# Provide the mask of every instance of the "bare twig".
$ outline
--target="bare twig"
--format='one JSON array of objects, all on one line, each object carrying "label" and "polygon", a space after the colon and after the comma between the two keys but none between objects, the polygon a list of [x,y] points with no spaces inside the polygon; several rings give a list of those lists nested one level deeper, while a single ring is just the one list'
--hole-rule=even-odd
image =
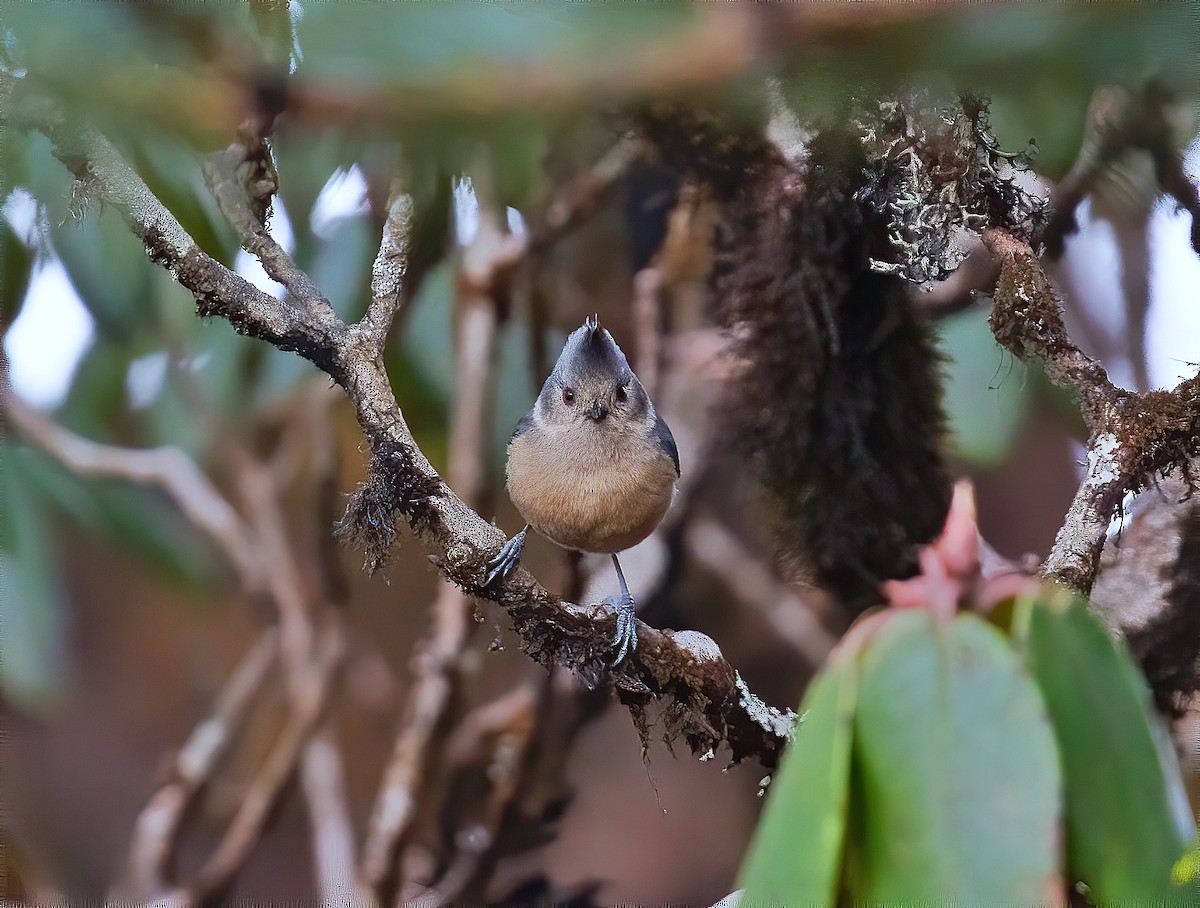
[{"label": "bare twig", "polygon": [[925,317],[934,321],[970,309],[979,303],[978,292],[989,292],[994,288],[999,275],[999,262],[985,245],[979,244],[972,249],[954,272],[947,278],[924,291],[915,291],[912,295],[914,306]]},{"label": "bare twig", "polygon": [[1139,395],[1114,386],[1101,364],[1087,355],[1070,340],[1063,325],[1061,303],[1045,271],[1027,244],[998,229],[985,232],[984,241],[1002,259],[991,322],[997,341],[1019,357],[1040,360],[1052,382],[1075,393],[1089,431],[1087,471],[1042,572],[1087,596],[1092,586],[1109,525],[1126,492],[1138,491],[1158,476],[1179,469],[1187,476],[1189,460],[1200,451],[1200,374],[1179,384],[1173,391],[1154,391]]},{"label": "bare twig", "polygon": [[[336,752],[312,740],[323,718],[345,647],[342,614],[325,608],[327,619],[318,628],[285,528],[287,523],[281,509],[279,492],[268,470],[238,452],[238,480],[264,560],[272,566],[268,574],[269,588],[279,614],[284,675],[291,704],[290,718],[248,791],[217,849],[185,889],[195,900],[202,900],[227,884],[248,857],[286,783],[303,759],[308,766],[306,791],[318,786],[317,796],[331,802],[340,796],[340,787],[329,780],[340,778],[340,760]],[[335,817],[322,817],[321,826],[345,842]],[[322,884],[331,889],[349,885],[343,878],[322,874]]]},{"label": "bare twig", "polygon": [[636,162],[647,153],[641,141],[631,138],[622,138],[588,169],[561,187],[547,205],[540,222],[535,228],[529,240],[529,252],[533,255],[540,254],[559,238],[581,222],[602,202]]},{"label": "bare twig", "polygon": [[758,610],[781,640],[785,641],[813,667],[821,666],[837,639],[824,628],[809,607],[785,584],[776,579],[768,569],[755,558],[732,532],[714,520],[701,518],[692,521],[685,532],[690,552],[703,567],[727,585],[739,600]]},{"label": "bare twig", "polygon": [[[1075,209],[1089,193],[1099,193],[1107,201],[1115,199],[1127,210],[1141,210],[1141,217],[1147,217],[1159,192],[1168,195],[1192,215],[1191,244],[1200,254],[1200,194],[1184,172],[1180,142],[1190,138],[1173,136],[1174,109],[1182,102],[1161,80],[1150,80],[1137,95],[1117,86],[1105,86],[1097,90],[1089,107],[1083,143],[1077,159],[1055,191],[1055,212],[1045,232],[1046,252],[1054,258],[1062,253],[1066,236],[1076,230]],[[1140,153],[1150,158],[1152,177],[1144,178],[1129,157]]]},{"label": "bare twig", "polygon": [[272,476],[265,467],[236,451],[238,487],[260,550],[260,556],[270,567],[268,574],[268,588],[277,609],[280,626],[284,669],[290,696],[298,703],[313,698],[313,694],[304,688],[315,676],[307,669],[314,647],[314,611],[286,532],[287,520],[282,512],[279,493]]},{"label": "bare twig", "polygon": [[370,337],[377,349],[382,349],[396,311],[401,302],[405,279],[408,269],[409,251],[413,226],[413,197],[405,192],[399,180],[394,180],[390,189],[385,223],[380,247],[372,268],[371,299],[361,325]]},{"label": "bare twig", "polygon": [[457,836],[457,855],[435,888],[437,904],[444,904],[483,899],[481,893],[474,893],[475,899],[470,898],[470,889],[485,880],[498,858],[495,847],[506,813],[518,795],[529,764],[530,749],[538,727],[538,710],[549,690],[551,679],[548,675],[538,681],[528,683],[504,701],[506,723],[496,728],[486,774],[491,786],[483,806],[482,816],[467,829],[460,830]]},{"label": "bare twig", "polygon": [[328,719],[305,745],[301,759],[301,780],[308,807],[313,834],[313,858],[317,873],[321,905],[361,905],[369,901],[358,885],[356,878],[356,852],[353,828],[346,800],[343,764],[333,723]]},{"label": "bare twig", "polygon": [[[342,754],[338,744],[336,727],[332,719],[327,719],[305,746],[301,759],[301,777],[312,830],[314,862],[323,904],[369,904],[369,899],[357,879],[355,837],[345,790]],[[315,389],[307,409],[310,418],[304,420],[312,434],[315,534],[317,552],[315,560],[319,598],[339,619],[349,600],[348,585],[339,561],[336,543],[329,531],[335,520],[335,500],[340,498],[337,487],[338,459],[334,433],[330,418],[331,396],[323,389]]]},{"label": "bare twig", "polygon": [[220,844],[186,888],[193,901],[201,902],[228,884],[260,839],[263,828],[285,785],[295,771],[304,747],[321,723],[328,701],[333,677],[342,654],[343,634],[339,621],[331,621],[320,633],[306,676],[300,686],[304,695],[298,703],[294,702],[291,716],[245,795]]},{"label": "bare twig", "polygon": [[651,264],[634,275],[632,312],[635,328],[637,374],[647,393],[653,398],[657,392],[661,357],[663,273],[656,264]]},{"label": "bare twig", "polygon": [[210,155],[204,166],[205,179],[223,214],[237,232],[243,248],[258,258],[268,276],[285,287],[294,306],[305,311],[314,318],[321,319],[325,313],[332,313],[332,306],[310,277],[296,265],[292,258],[271,235],[265,223],[265,215],[260,212],[263,193],[269,199],[270,187],[260,189],[258,195],[246,183],[248,162],[252,164],[251,149],[238,140],[223,151]]},{"label": "bare twig", "polygon": [[261,563],[243,520],[207,477],[183,451],[175,447],[135,449],[97,443],[64,429],[24,403],[8,389],[6,380],[0,398],[5,412],[18,433],[74,472],[82,475],[122,478],[132,482],[159,486],[175,501],[188,519],[211,539],[234,567],[249,593],[261,592],[265,583]]},{"label": "bare twig", "polygon": [[[374,809],[363,859],[363,878],[386,903],[395,880],[398,857],[414,821],[424,777],[436,744],[435,733],[441,726],[456,683],[456,665],[473,627],[469,599],[454,585],[444,582],[434,603],[434,625],[429,637],[420,643],[413,661],[416,680]],[[483,491],[492,357],[498,309],[489,295],[495,281],[493,270],[508,267],[512,259],[510,247],[492,233],[489,217],[484,219],[477,242],[480,248],[474,257],[467,254],[462,278],[455,371],[456,379],[451,415],[449,480],[466,501],[477,501]]]},{"label": "bare twig", "polygon": [[212,775],[237,733],[278,654],[278,632],[269,628],[242,660],[218,695],[211,714],[197,724],[175,759],[172,780],[158,789],[139,815],[134,828],[123,889],[126,897],[142,898],[155,897],[166,889],[168,863],[184,813]]}]

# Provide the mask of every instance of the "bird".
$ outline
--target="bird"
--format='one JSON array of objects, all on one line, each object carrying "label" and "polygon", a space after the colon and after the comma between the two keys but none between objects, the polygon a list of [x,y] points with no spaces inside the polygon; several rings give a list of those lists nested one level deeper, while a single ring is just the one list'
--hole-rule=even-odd
[{"label": "bird", "polygon": [[567,550],[611,555],[621,592],[604,600],[617,614],[614,669],[637,647],[635,608],[617,555],[648,537],[663,519],[673,501],[680,472],[679,454],[672,434],[609,331],[592,314],[570,336],[530,411],[518,422],[507,449],[506,488],[526,526],[506,542],[489,564],[485,587],[508,575],[519,563],[529,529]]}]

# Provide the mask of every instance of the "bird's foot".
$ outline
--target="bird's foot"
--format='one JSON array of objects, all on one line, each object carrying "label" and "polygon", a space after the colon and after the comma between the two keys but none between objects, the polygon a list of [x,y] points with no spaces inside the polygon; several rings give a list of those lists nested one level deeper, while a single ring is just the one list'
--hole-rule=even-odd
[{"label": "bird's foot", "polygon": [[484,583],[485,587],[490,585],[498,578],[505,578],[518,564],[522,554],[528,526],[503,544],[497,555],[488,564],[488,573]]},{"label": "bird's foot", "polygon": [[612,647],[616,650],[616,656],[610,665],[614,668],[618,666],[637,648],[637,632],[635,610],[635,605],[631,596],[627,594],[609,596],[602,602],[616,611],[616,631]]}]

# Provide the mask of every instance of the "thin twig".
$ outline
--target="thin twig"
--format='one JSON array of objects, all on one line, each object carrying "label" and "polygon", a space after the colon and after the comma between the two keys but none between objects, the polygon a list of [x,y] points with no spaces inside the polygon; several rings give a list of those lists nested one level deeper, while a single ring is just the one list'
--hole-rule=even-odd
[{"label": "thin twig", "polygon": [[613,189],[635,164],[646,155],[647,150],[639,140],[632,138],[622,138],[588,169],[561,186],[547,205],[540,222],[534,229],[529,239],[529,253],[537,256],[580,223],[605,200]]},{"label": "thin twig", "polygon": [[[327,719],[305,746],[301,759],[301,781],[307,804],[313,841],[313,859],[323,904],[367,905],[370,900],[357,879],[355,837],[345,790],[343,761],[334,721]],[[330,411],[331,397],[324,388],[314,389],[304,420],[312,434],[312,477],[315,488],[314,513],[318,598],[340,623],[349,599],[349,588],[339,561],[336,542],[329,531],[335,520],[335,499],[340,498],[337,489],[338,458]]]},{"label": "thin twig", "polygon": [[285,287],[293,304],[316,318],[321,318],[321,313],[332,312],[331,304],[305,271],[299,268],[291,256],[271,235],[263,217],[255,207],[262,202],[246,184],[244,173],[250,153],[242,142],[235,142],[223,151],[211,154],[204,164],[205,179],[221,211],[237,233],[244,249],[258,258],[268,276]]},{"label": "thin twig", "polygon": [[313,857],[322,905],[365,905],[370,901],[359,887],[356,877],[356,853],[354,832],[347,804],[342,756],[333,723],[328,718],[305,745],[301,758],[301,781],[308,808],[313,837]]},{"label": "thin twig", "polygon": [[[1185,173],[1175,122],[1181,99],[1163,82],[1152,78],[1136,95],[1118,86],[1102,86],[1094,94],[1088,110],[1083,140],[1077,160],[1055,190],[1055,212],[1044,234],[1047,253],[1055,259],[1062,253],[1066,237],[1076,229],[1075,210],[1089,193],[1097,193],[1108,199],[1118,199],[1121,206],[1148,216],[1159,193],[1167,194],[1192,215],[1191,244],[1200,255],[1200,194]],[[1130,154],[1147,154],[1152,162],[1155,185],[1139,177],[1136,165],[1130,166]]]},{"label": "thin twig", "polygon": [[1188,463],[1200,450],[1200,374],[1179,384],[1173,391],[1154,391],[1139,395],[1113,385],[1102,365],[1078,348],[1066,333],[1059,296],[1029,245],[1000,230],[988,230],[983,240],[1001,260],[1001,271],[995,294],[991,322],[996,341],[1019,357],[1041,361],[1050,380],[1075,394],[1089,432],[1087,469],[1042,572],[1085,595],[1090,593],[1109,526],[1125,494],[1145,487],[1157,477],[1179,469],[1188,477]]},{"label": "thin twig", "polygon": [[182,817],[213,773],[234,739],[278,654],[279,642],[277,630],[269,628],[243,658],[218,695],[210,715],[197,724],[175,758],[172,780],[158,789],[140,813],[134,826],[122,896],[133,898],[154,898],[165,891],[167,871]]},{"label": "thin twig", "polygon": [[921,315],[930,320],[938,320],[979,306],[981,293],[989,292],[994,288],[999,275],[999,261],[984,244],[980,244],[972,248],[950,276],[925,290],[916,290],[910,295],[914,306]]},{"label": "thin twig", "polygon": [[521,693],[505,699],[505,724],[494,728],[493,744],[486,773],[490,786],[481,817],[467,829],[460,831],[456,838],[458,847],[456,856],[434,890],[439,905],[469,900],[483,900],[482,894],[470,892],[485,880],[498,857],[495,847],[507,812],[519,794],[529,765],[530,750],[538,727],[538,709],[549,689],[550,679],[548,675],[535,683],[530,682],[518,689]]},{"label": "thin twig", "polygon": [[413,226],[414,206],[412,196],[404,191],[401,181],[394,180],[389,191],[386,216],[380,247],[372,267],[371,288],[371,300],[361,324],[377,350],[382,349],[396,311],[401,302],[408,265]]},{"label": "thin twig", "polygon": [[333,676],[340,661],[343,647],[343,633],[339,620],[332,620],[319,634],[316,649],[301,688],[305,692],[301,702],[293,704],[289,720],[244,796],[220,844],[186,887],[194,901],[201,902],[226,886],[241,867],[260,838],[265,825],[287,782],[296,770],[302,750],[321,723],[328,703]]},{"label": "thin twig", "polygon": [[702,567],[728,586],[731,593],[748,606],[755,608],[766,620],[775,634],[793,648],[813,668],[820,666],[836,641],[801,598],[760,563],[735,534],[715,520],[697,517],[687,526],[686,537],[689,551]]},{"label": "thin twig", "polygon": [[[430,764],[439,729],[454,690],[457,662],[473,627],[469,599],[450,582],[443,582],[434,604],[434,625],[429,637],[419,643],[413,662],[415,683],[371,819],[370,830],[363,856],[363,877],[385,904],[395,883],[398,858],[415,819],[425,773]],[[507,268],[512,259],[509,246],[493,235],[486,217],[476,242],[484,248],[471,259],[472,271],[464,262],[455,365],[455,382],[449,438],[450,462],[448,479],[466,501],[477,502],[483,490],[492,362],[498,309],[487,293],[495,286],[491,268]]]},{"label": "thin twig", "polygon": [[208,536],[232,564],[249,593],[261,592],[266,581],[253,541],[243,520],[207,477],[181,449],[171,446],[148,449],[135,449],[94,442],[61,427],[20,400],[5,384],[0,400],[11,424],[23,438],[40,448],[72,471],[80,475],[120,478],[132,482],[159,486],[177,503],[187,519]]}]

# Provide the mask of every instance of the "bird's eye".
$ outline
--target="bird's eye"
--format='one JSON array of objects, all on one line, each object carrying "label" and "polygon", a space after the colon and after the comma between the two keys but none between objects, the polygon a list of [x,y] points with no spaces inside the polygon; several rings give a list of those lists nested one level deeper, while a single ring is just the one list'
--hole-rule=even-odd
[{"label": "bird's eye", "polygon": [[628,393],[625,386],[622,385],[617,388],[615,396],[617,401],[623,403],[627,401]]},{"label": "bird's eye", "polygon": [[569,387],[564,387],[562,391],[562,396],[563,402],[569,406],[573,405],[575,401],[575,393],[573,389]]}]

